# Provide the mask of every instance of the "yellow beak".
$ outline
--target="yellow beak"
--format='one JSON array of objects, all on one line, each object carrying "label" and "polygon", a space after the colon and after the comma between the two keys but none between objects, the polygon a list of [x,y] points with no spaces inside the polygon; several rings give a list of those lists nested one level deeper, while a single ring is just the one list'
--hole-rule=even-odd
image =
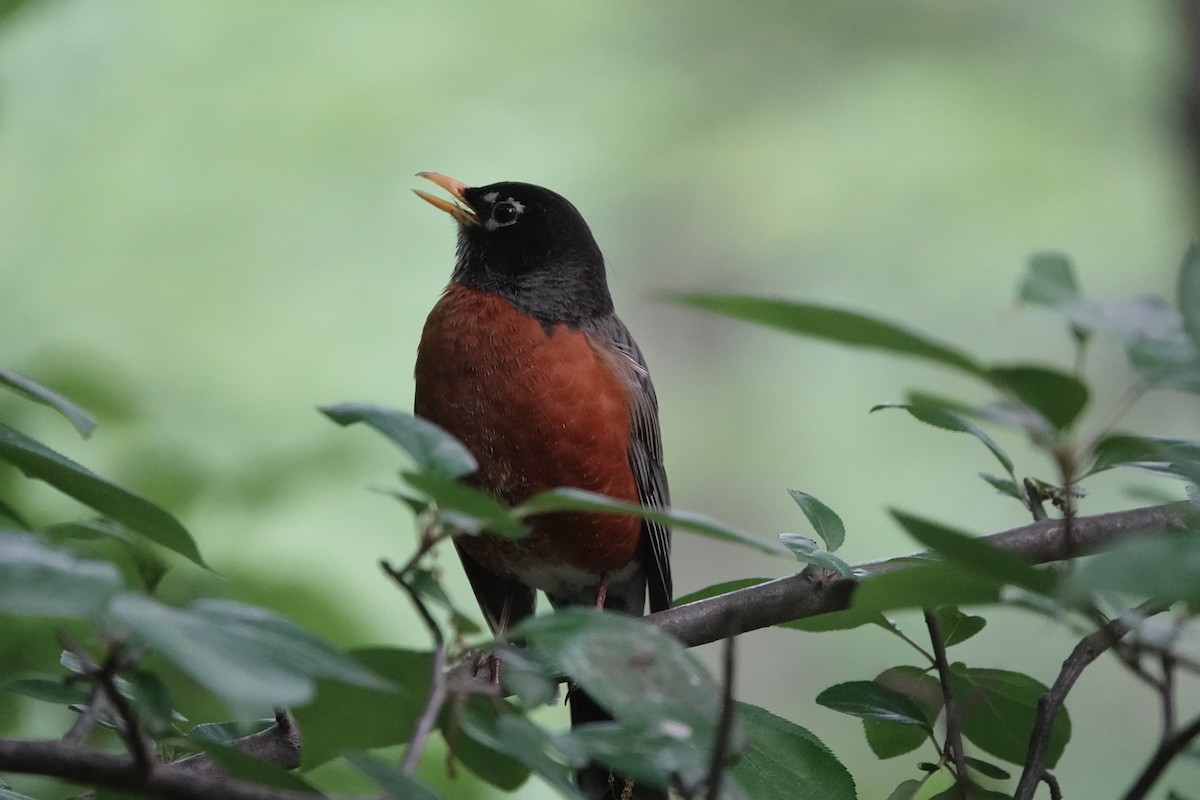
[{"label": "yellow beak", "polygon": [[451,194],[458,203],[452,202],[414,188],[414,193],[437,208],[449,214],[462,224],[473,225],[479,225],[479,219],[466,200],[462,193],[469,187],[462,182],[439,173],[431,172],[418,172],[417,176],[431,181]]}]

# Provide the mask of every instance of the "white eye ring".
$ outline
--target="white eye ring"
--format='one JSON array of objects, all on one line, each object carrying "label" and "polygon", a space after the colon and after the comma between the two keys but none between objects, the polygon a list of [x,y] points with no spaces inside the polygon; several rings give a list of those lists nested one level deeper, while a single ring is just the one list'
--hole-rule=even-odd
[{"label": "white eye ring", "polygon": [[485,223],[485,227],[490,230],[509,226],[516,223],[524,209],[523,205],[512,198],[493,204],[489,218]]}]

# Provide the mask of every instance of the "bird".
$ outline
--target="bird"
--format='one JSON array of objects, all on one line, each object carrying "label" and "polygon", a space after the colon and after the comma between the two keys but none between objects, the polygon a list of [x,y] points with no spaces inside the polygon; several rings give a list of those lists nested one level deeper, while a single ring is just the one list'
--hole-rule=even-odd
[{"label": "bird", "polygon": [[[417,173],[447,192],[451,200],[414,188],[420,197],[451,216],[457,224],[456,258],[450,281],[425,321],[416,358],[414,413],[455,435],[475,457],[479,468],[466,481],[505,504],[515,505],[546,489],[570,486],[658,510],[669,507],[656,393],[641,349],[614,310],[604,258],[587,223],[574,205],[558,193],[530,183],[502,182],[473,187],[437,172]],[[487,532],[452,537],[464,570],[489,627],[498,635],[535,611],[537,591],[544,592],[553,607],[591,606],[635,616],[671,607],[670,530],[662,524],[629,516],[589,513],[555,513],[528,517],[528,536],[516,540]],[[666,800],[666,792],[634,784],[593,763],[576,774],[578,788],[587,799]],[[572,727],[612,717],[586,694],[574,687],[568,694]]]}]

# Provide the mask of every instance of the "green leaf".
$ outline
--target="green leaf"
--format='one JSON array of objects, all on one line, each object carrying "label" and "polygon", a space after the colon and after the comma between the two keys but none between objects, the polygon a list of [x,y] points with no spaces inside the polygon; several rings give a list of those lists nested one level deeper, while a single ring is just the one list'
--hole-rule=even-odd
[{"label": "green leaf", "polygon": [[[567,761],[574,749],[563,750],[564,737],[552,735],[522,716],[510,713],[499,713],[482,703],[468,704],[462,723],[462,732],[480,745],[511,758],[539,776],[569,800],[583,800],[573,783]],[[581,761],[575,766],[583,766]]]},{"label": "green leaf", "polygon": [[526,527],[516,516],[515,511],[484,492],[461,483],[454,478],[435,474],[405,472],[401,475],[412,487],[428,495],[441,508],[455,510],[479,522],[481,528],[508,538],[522,538],[528,533]]},{"label": "green leaf", "polygon": [[346,426],[361,422],[375,429],[401,448],[411,457],[420,472],[452,478],[459,477],[474,472],[478,465],[466,447],[445,430],[433,423],[404,411],[375,405],[358,403],[344,403],[320,408],[321,412],[339,425]]},{"label": "green leaf", "polygon": [[968,766],[986,777],[998,780],[1006,780],[1011,777],[1009,772],[996,765],[986,761],[971,757],[965,755],[964,760]]},{"label": "green leaf", "polygon": [[831,553],[821,549],[814,540],[794,533],[785,533],[778,535],[781,542],[801,562],[818,566],[835,573],[844,578],[854,577],[854,570],[844,561]]},{"label": "green leaf", "polygon": [[1039,570],[1018,557],[1000,549],[983,540],[933,522],[894,509],[889,512],[903,528],[918,541],[950,561],[1000,582],[1017,585],[1035,592],[1048,593],[1054,586],[1053,574]]},{"label": "green leaf", "polygon": [[113,619],[130,630],[139,639],[225,701],[238,716],[279,707],[296,707],[310,702],[314,692],[314,678],[320,676],[379,690],[392,687],[346,654],[305,629],[262,608],[221,600],[201,600],[179,610],[140,595],[122,594],[112,599],[108,610]]},{"label": "green leaf", "polygon": [[915,726],[927,732],[932,732],[932,726],[924,711],[911,699],[874,681],[853,681],[835,685],[824,690],[815,698],[818,704],[836,711],[869,720],[877,720]]},{"label": "green leaf", "polygon": [[988,370],[988,378],[997,386],[1010,392],[1023,403],[1040,413],[1057,431],[1067,429],[1075,422],[1087,404],[1089,393],[1087,388],[1079,379],[1056,370],[1034,365],[1018,365],[1007,367],[994,367]]},{"label": "green leaf", "polygon": [[14,465],[29,477],[42,480],[80,502],[142,534],[152,541],[184,556],[200,566],[205,565],[190,534],[173,516],[141,495],[109,482],[82,466],[13,429],[0,423],[0,458]]},{"label": "green leaf", "polygon": [[877,624],[886,626],[886,619],[877,611],[851,608],[843,610],[795,620],[779,624],[777,627],[816,633],[853,629],[868,624]]},{"label": "green leaf", "polygon": [[0,499],[0,518],[6,518],[15,523],[20,529],[27,529],[32,527],[16,509],[2,499]]},{"label": "green leaf", "polygon": [[11,790],[0,784],[0,800],[35,800],[37,799]]},{"label": "green leaf", "polygon": [[675,529],[686,530],[720,540],[743,545],[771,555],[779,555],[782,551],[777,547],[697,513],[682,511],[652,509],[618,500],[596,493],[578,489],[563,487],[539,493],[515,509],[518,516],[523,517],[534,514],[567,511],[582,511],[630,515],[669,526]]},{"label": "green leaf", "polygon": [[808,730],[756,706],[738,702],[737,707],[741,730],[749,741],[749,746],[734,765],[729,774],[746,795],[757,800],[790,800],[794,798],[821,798],[825,800],[856,800],[855,783],[850,773],[830,751]]},{"label": "green leaf", "polygon": [[654,751],[640,755],[625,747],[614,747],[611,732],[595,731],[579,741],[588,745],[593,756],[612,767],[644,769],[642,781],[662,785],[674,773],[684,785],[698,785],[706,776],[718,716],[720,689],[697,660],[676,640],[632,617],[571,608],[524,620],[510,634],[515,638],[525,638],[531,656],[570,678],[613,716],[633,740]]},{"label": "green leaf", "polygon": [[51,548],[36,534],[0,529],[0,613],[28,616],[82,618],[95,616],[123,585],[119,570],[109,562],[84,557],[66,550]]},{"label": "green leaf", "polygon": [[1062,307],[1080,301],[1081,297],[1071,262],[1067,256],[1061,253],[1046,252],[1036,254],[1030,258],[1028,269],[1020,284],[1019,297],[1024,302],[1052,307]]},{"label": "green leaf", "polygon": [[438,800],[438,795],[424,784],[392,765],[370,754],[359,752],[349,752],[345,754],[346,760],[360,772],[384,791],[385,795],[396,800]]},{"label": "green leaf", "polygon": [[1168,600],[1184,600],[1194,605],[1200,604],[1200,538],[1195,531],[1176,531],[1155,535],[1143,535],[1120,542],[1099,555],[1079,563],[1066,579],[1060,594],[1067,603],[1089,602],[1094,593],[1125,593]]},{"label": "green leaf", "polygon": [[721,582],[685,595],[676,599],[672,606],[676,607],[684,605],[764,583],[772,579],[764,578],[747,578]]},{"label": "green leaf", "polygon": [[95,420],[76,404],[60,394],[53,391],[22,374],[0,366],[0,385],[8,388],[30,399],[55,409],[67,419],[84,438],[89,437],[95,426]]},{"label": "green leaf", "polygon": [[159,676],[146,670],[137,670],[128,677],[132,698],[140,712],[140,719],[152,735],[158,736],[165,735],[171,731],[178,712],[175,712],[168,687]]},{"label": "green leaf", "polygon": [[852,595],[851,608],[863,611],[887,611],[897,609],[934,607],[940,605],[977,605],[997,602],[999,598],[999,585],[957,565],[941,563],[925,563],[872,576],[863,580]]},{"label": "green leaf", "polygon": [[[959,708],[963,734],[984,752],[1008,762],[1020,765],[1025,761],[1029,740],[1036,718],[1038,699],[1048,691],[1047,687],[1029,676],[1007,670],[971,668],[956,663],[951,670],[951,683]],[[1053,725],[1046,755],[1046,767],[1053,768],[1061,756],[1070,737],[1071,727],[1068,713],[1063,708]]]},{"label": "green leaf", "polygon": [[137,578],[148,592],[152,593],[169,570],[169,564],[150,544],[118,523],[107,519],[98,518],[68,522],[50,527],[46,532],[56,541],[83,542],[88,550],[101,557],[112,560],[126,570],[126,574]]},{"label": "green leaf", "polygon": [[983,443],[1014,480],[1013,473],[1014,467],[1010,457],[985,431],[961,414],[933,401],[927,396],[913,394],[910,398],[910,404],[880,404],[871,409],[873,411],[888,408],[899,408],[905,410],[916,419],[929,425],[948,431],[966,433],[973,436]]},{"label": "green leaf", "polygon": [[675,301],[712,311],[730,317],[773,327],[793,333],[853,346],[869,348],[915,357],[941,364],[980,377],[984,376],[985,370],[967,355],[956,349],[910,331],[898,325],[859,313],[823,306],[772,299],[729,295],[679,294],[672,297]]},{"label": "green leaf", "polygon": [[1084,477],[1096,474],[1118,466],[1135,466],[1170,473],[1169,465],[1175,462],[1185,461],[1200,462],[1200,442],[1191,440],[1133,435],[1119,433],[1108,435],[1098,442],[1093,452],[1095,460],[1091,468]]},{"label": "green leaf", "polygon": [[832,509],[811,495],[799,490],[789,489],[789,494],[805,514],[813,528],[824,543],[827,550],[833,552],[840,548],[844,541],[845,531],[843,521]]},{"label": "green leaf", "polygon": [[[967,789],[967,800],[1011,800],[1011,796],[1006,793],[985,788],[973,783],[969,783]],[[958,787],[952,784],[949,788],[930,797],[929,800],[961,800],[962,795]]]},{"label": "green leaf", "polygon": [[912,800],[923,785],[921,781],[914,779],[905,780],[893,790],[889,795],[887,800]]},{"label": "green leaf", "polygon": [[501,644],[493,650],[492,655],[500,658],[502,663],[499,672],[500,681],[506,691],[516,696],[525,709],[533,709],[551,702],[558,694],[558,676],[535,659],[529,657],[521,648]]},{"label": "green leaf", "polygon": [[1180,272],[1178,291],[1178,303],[1184,330],[1188,333],[1195,348],[1200,351],[1200,247],[1194,242],[1189,248],[1185,256]]},{"label": "green leaf", "polygon": [[630,722],[645,721],[653,725],[674,721],[695,729],[713,725],[719,712],[719,688],[699,662],[673,638],[634,618],[579,608],[567,608],[551,614],[527,618],[510,632],[510,637],[527,640],[530,655],[569,677],[619,720]]},{"label": "green leaf", "polygon": [[312,703],[294,712],[304,736],[301,767],[308,771],[339,755],[344,749],[368,750],[401,744],[409,739],[430,691],[432,671],[432,655],[428,652],[389,648],[352,649],[346,654],[374,674],[386,677],[395,683],[395,691],[384,691],[325,678],[318,679],[316,695]]},{"label": "green leaf", "polygon": [[[498,724],[494,719],[498,714],[515,715],[515,711],[509,703],[495,704],[490,698],[475,696],[468,698],[464,707],[450,705],[445,708],[439,721],[439,730],[452,755],[476,775],[493,786],[511,792],[525,783],[530,774],[530,768],[513,756],[489,746]],[[464,727],[464,713],[475,722],[469,729]],[[548,735],[550,742],[559,743],[559,738]],[[559,774],[557,768],[553,768],[555,777]]]},{"label": "green leaf", "polygon": [[955,606],[941,606],[936,611],[943,636],[945,646],[950,647],[967,640],[979,633],[987,625],[987,620],[983,617],[965,614]]},{"label": "green leaf", "polygon": [[[941,712],[943,701],[939,681],[919,668],[910,666],[897,666],[886,670],[876,677],[874,683],[909,699],[921,709],[925,719],[935,721]],[[928,742],[929,738],[925,729],[914,725],[887,720],[864,719],[862,724],[867,741],[873,753],[880,759],[886,759],[912,752]]]},{"label": "green leaf", "polygon": [[61,676],[45,674],[22,674],[7,679],[0,685],[0,689],[39,700],[66,706],[86,703],[90,695],[90,690],[85,682],[77,681],[68,682]]},{"label": "green leaf", "polygon": [[1000,477],[980,472],[979,476],[1001,494],[1025,502],[1022,493],[1018,488],[1017,483],[1013,479]]}]

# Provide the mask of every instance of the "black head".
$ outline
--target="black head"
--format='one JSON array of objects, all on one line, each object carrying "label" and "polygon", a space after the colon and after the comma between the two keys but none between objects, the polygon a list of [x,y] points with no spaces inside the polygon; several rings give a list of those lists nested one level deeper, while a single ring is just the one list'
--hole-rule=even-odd
[{"label": "black head", "polygon": [[525,183],[503,182],[475,188],[434,173],[420,173],[451,193],[463,207],[418,191],[422,197],[453,216],[460,223],[454,281],[503,296],[520,310],[548,324],[563,322],[573,325],[612,312],[612,302],[607,286],[603,256],[581,214],[567,199],[545,188]]}]

